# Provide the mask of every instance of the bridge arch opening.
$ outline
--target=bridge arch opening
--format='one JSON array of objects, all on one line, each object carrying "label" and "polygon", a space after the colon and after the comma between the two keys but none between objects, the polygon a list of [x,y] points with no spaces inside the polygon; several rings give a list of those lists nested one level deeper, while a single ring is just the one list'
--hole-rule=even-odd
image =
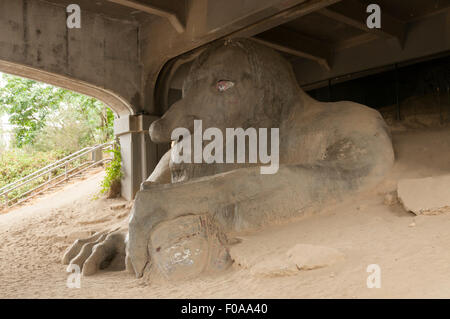
[{"label": "bridge arch opening", "polygon": [[27,66],[2,60],[0,58],[0,72],[22,77],[56,86],[95,98],[99,100],[109,107],[115,113],[120,117],[135,114],[132,105],[119,95],[113,92],[86,82],[61,75],[41,70]]},{"label": "bridge arch opening", "polygon": [[[22,203],[30,198],[52,189],[70,179],[85,174],[97,173],[97,169],[116,158],[114,139],[113,122],[119,114],[98,98],[63,87],[57,83],[58,87],[48,83],[13,74],[0,72],[0,210]],[[107,192],[112,187],[102,183],[102,192]],[[116,186],[114,196],[121,195]]]}]

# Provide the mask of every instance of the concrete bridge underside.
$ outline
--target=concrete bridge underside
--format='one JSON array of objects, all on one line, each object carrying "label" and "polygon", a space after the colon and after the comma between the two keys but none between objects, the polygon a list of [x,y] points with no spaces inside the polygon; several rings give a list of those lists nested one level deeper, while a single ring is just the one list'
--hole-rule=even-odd
[{"label": "concrete bridge underside", "polygon": [[[156,146],[150,141],[147,130],[151,122],[159,117],[180,95],[180,90],[191,60],[210,42],[227,38],[250,37],[279,51],[291,61],[300,85],[306,88],[315,88],[369,74],[391,66],[449,53],[450,49],[450,0],[430,1],[413,0],[406,1],[376,0],[382,9],[382,29],[368,29],[366,25],[366,7],[371,1],[359,0],[225,0],[47,0],[0,0],[0,71],[34,79],[99,98],[116,112],[115,132],[121,141],[124,171],[122,194],[127,199],[133,198],[141,183],[151,172],[168,145]],[[81,9],[81,28],[67,29],[67,5],[77,3]]]}]

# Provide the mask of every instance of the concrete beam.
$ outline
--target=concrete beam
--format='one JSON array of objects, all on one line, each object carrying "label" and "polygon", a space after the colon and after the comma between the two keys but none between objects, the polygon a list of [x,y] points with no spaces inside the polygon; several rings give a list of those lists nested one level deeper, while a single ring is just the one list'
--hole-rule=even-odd
[{"label": "concrete beam", "polygon": [[325,8],[329,6],[340,2],[342,0],[309,0],[288,9],[282,11],[268,18],[263,19],[253,24],[243,28],[227,36],[227,38],[250,37],[291,21],[321,9]]},{"label": "concrete beam", "polygon": [[333,5],[327,8],[321,9],[319,13],[327,17],[351,26],[366,32],[375,34],[382,37],[392,37],[397,39],[402,46],[403,44],[406,31],[406,24],[403,22],[391,16],[388,13],[381,11],[381,29],[376,29],[378,28],[371,29],[367,27],[366,21],[369,14],[366,11],[366,7],[358,1],[352,0],[346,0]]},{"label": "concrete beam", "polygon": [[185,1],[171,1],[167,0],[163,1],[153,0],[145,3],[140,1],[130,0],[108,0],[108,1],[124,6],[135,9],[139,11],[162,17],[167,19],[172,25],[178,33],[183,33],[185,30],[185,20],[186,22],[185,12],[186,10]]},{"label": "concrete beam", "polygon": [[2,72],[42,82],[70,90],[99,99],[103,102],[120,116],[125,115],[133,114],[135,111],[132,105],[124,98],[114,92],[94,85],[89,83],[55,73],[51,73],[27,66],[0,60],[0,72]]},{"label": "concrete beam", "polygon": [[370,33],[365,33],[360,35],[352,37],[348,39],[338,42],[335,46],[335,50],[341,50],[350,48],[361,45],[379,38],[377,35]]},{"label": "concrete beam", "polygon": [[399,44],[397,40],[393,38],[378,38],[360,45],[338,50],[335,51],[333,58],[333,68],[329,71],[318,66],[317,63],[303,59],[299,59],[293,62],[293,68],[299,83],[305,90],[328,86],[330,78],[335,83],[370,74],[372,69],[379,73],[381,68],[393,66],[395,64],[402,65],[402,63],[412,60],[443,54],[450,52],[450,11],[448,11],[410,24],[408,28],[408,36],[403,48]]},{"label": "concrete beam", "polygon": [[332,54],[332,47],[322,41],[308,37],[286,28],[282,27],[276,27],[278,28],[271,29],[253,37],[254,40],[277,50],[283,52],[299,57],[306,58],[315,61],[327,70],[330,70],[330,62]]}]

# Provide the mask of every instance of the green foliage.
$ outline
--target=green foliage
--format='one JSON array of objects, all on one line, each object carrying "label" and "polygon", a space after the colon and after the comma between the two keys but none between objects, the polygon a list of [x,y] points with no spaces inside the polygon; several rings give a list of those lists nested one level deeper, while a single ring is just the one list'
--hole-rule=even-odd
[{"label": "green foliage", "polygon": [[[44,167],[66,156],[67,154],[60,151],[38,152],[30,152],[29,150],[16,148],[0,153],[0,188],[13,182],[34,172],[39,169]],[[33,188],[47,179],[48,175],[37,179],[31,183],[24,186],[10,193],[8,197],[12,198]],[[59,174],[61,172],[55,171],[53,175]]]},{"label": "green foliage", "polygon": [[[0,154],[6,150],[6,144],[3,139],[4,138],[2,138],[5,133],[6,135],[6,133],[1,124],[1,121],[0,123]],[[0,115],[1,117],[1,112]]]},{"label": "green foliage", "polygon": [[45,152],[30,152],[23,149],[14,149],[0,153],[0,188],[16,180],[26,176],[43,167],[67,155],[59,151]]},{"label": "green foliage", "polygon": [[42,129],[45,125],[45,121],[50,112],[54,111],[58,106],[62,98],[64,92],[60,89],[30,80],[7,75],[2,75],[7,84],[0,88],[0,106],[3,112],[9,115],[9,122],[15,126],[16,144],[19,147],[32,143],[36,137],[36,133]]},{"label": "green foliage", "polygon": [[120,147],[117,142],[112,149],[107,151],[112,153],[112,161],[107,164],[106,169],[106,174],[104,179],[101,184],[101,188],[100,193],[103,194],[109,191],[114,182],[118,182],[121,178],[123,174],[121,166],[121,158]]},{"label": "green foliage", "polygon": [[6,84],[0,87],[0,113],[8,114],[9,122],[15,126],[15,146],[20,148],[26,145],[36,146],[36,150],[43,151],[56,149],[62,149],[66,151],[73,151],[86,146],[105,142],[113,138],[113,124],[114,114],[101,102],[93,98],[60,88],[26,79],[0,73],[2,82]]},{"label": "green foliage", "polygon": [[[102,112],[101,105],[93,104],[92,108],[87,108],[86,115],[84,111],[80,111],[80,107],[73,104],[62,105],[59,113],[50,115],[48,123],[36,136],[33,147],[37,150],[43,151],[47,150],[58,149],[70,152],[74,152],[82,148],[96,144],[100,144],[113,139],[113,123],[114,115],[109,109],[105,109],[104,118]],[[100,103],[96,101],[93,103]]]},{"label": "green foliage", "polygon": [[[6,115],[9,123],[13,125],[14,137],[12,143],[12,148],[8,149],[4,145],[0,145],[0,187],[7,185],[41,168],[85,147],[103,143],[112,140],[114,136],[113,129],[114,113],[101,102],[93,98],[76,93],[71,91],[26,79],[0,73],[0,116]],[[23,193],[46,180],[49,176],[44,176],[9,195],[9,199]],[[119,165],[120,173],[120,156],[118,164],[113,162],[107,177],[111,182],[118,178],[115,166]],[[76,167],[84,158],[73,162],[68,166]],[[53,176],[61,174],[63,169],[54,172]],[[0,126],[0,133],[4,130]]]}]

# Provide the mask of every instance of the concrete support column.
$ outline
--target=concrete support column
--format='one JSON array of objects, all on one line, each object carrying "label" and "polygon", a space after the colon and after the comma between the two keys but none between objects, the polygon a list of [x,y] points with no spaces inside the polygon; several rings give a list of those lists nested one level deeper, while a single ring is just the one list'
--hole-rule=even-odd
[{"label": "concrete support column", "polygon": [[123,176],[121,183],[121,193],[124,198],[128,200],[132,200],[139,189],[141,183],[147,179],[157,164],[159,159],[158,154],[157,145],[152,143],[148,132],[148,128],[152,122],[159,118],[155,116],[143,115],[126,115],[114,120],[114,133],[119,139],[121,148]]}]

